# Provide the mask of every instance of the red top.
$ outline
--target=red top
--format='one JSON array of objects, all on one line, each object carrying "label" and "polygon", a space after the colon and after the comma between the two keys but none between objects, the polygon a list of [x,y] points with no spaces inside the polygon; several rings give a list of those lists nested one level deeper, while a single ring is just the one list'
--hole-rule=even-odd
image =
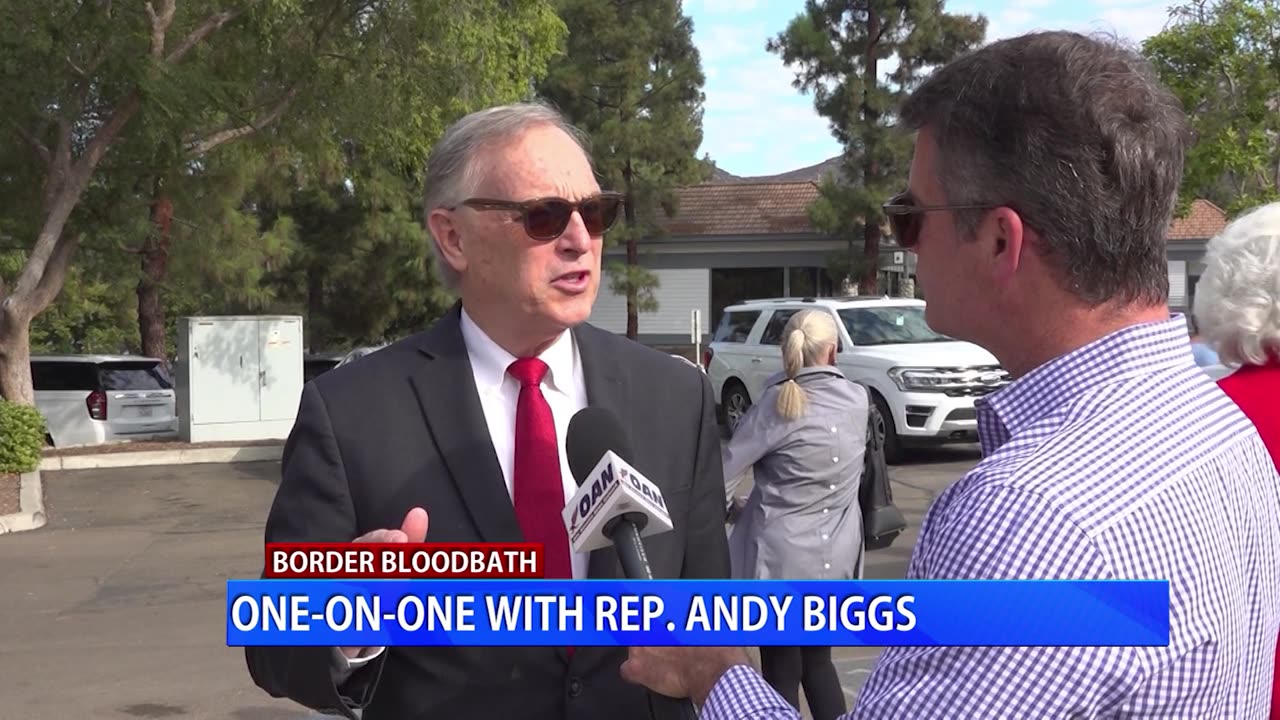
[{"label": "red top", "polygon": [[[1219,380],[1219,384],[1226,394],[1231,397],[1256,427],[1273,460],[1280,470],[1280,360],[1274,360],[1265,366],[1243,366],[1231,374]],[[1270,720],[1280,720],[1280,644],[1278,642]]]}]

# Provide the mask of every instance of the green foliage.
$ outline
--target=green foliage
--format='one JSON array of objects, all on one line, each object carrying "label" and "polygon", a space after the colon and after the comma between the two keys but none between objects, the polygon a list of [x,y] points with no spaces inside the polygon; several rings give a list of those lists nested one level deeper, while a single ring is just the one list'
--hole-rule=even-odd
[{"label": "green foliage", "polygon": [[[676,214],[676,190],[709,179],[714,165],[696,155],[702,141],[703,74],[699,53],[692,40],[692,22],[677,0],[647,0],[643,2],[616,2],[612,0],[560,0],[556,5],[569,30],[567,52],[551,63],[547,77],[536,85],[540,94],[558,106],[572,122],[590,134],[592,159],[604,187],[627,194],[625,222],[608,236],[609,245],[634,245],[663,234],[663,218]],[[614,290],[627,295],[635,312],[656,310],[656,275],[637,266],[610,265]]]},{"label": "green foliage", "polygon": [[280,213],[275,224],[288,223],[298,239],[298,252],[267,280],[277,292],[277,300],[309,317],[308,343],[313,352],[382,342],[418,330],[441,315],[453,298],[435,282],[428,237],[419,219],[421,187],[417,175],[355,161],[352,176],[340,184],[297,192],[276,208],[264,208],[264,213]]},{"label": "green foliage", "polygon": [[655,293],[661,285],[657,275],[642,265],[631,265],[621,262],[612,262],[607,267],[611,280],[611,289],[615,294],[632,296],[638,313],[656,312],[659,306]]},{"label": "green foliage", "polygon": [[1167,29],[1143,42],[1143,52],[1152,62],[1162,80],[1176,93],[1190,115],[1198,140],[1188,154],[1179,207],[1184,211],[1196,197],[1209,198],[1230,214],[1280,198],[1280,60],[1275,33],[1280,24],[1280,6],[1273,0],[1222,0],[1218,2],[1196,2],[1175,7],[1171,12],[1175,20]]},{"label": "green foliage", "polygon": [[46,423],[40,412],[31,406],[21,405],[0,399],[0,474],[33,472],[38,468],[45,441]]},{"label": "green foliage", "polygon": [[[845,270],[861,267],[873,273],[877,265],[882,202],[905,187],[912,147],[909,136],[894,127],[896,109],[929,70],[982,43],[986,30],[985,17],[946,13],[941,0],[806,0],[804,11],[792,20],[784,31],[767,42],[766,49],[779,55],[795,73],[794,87],[813,95],[816,110],[830,121],[833,134],[844,148],[841,181],[823,181],[821,195],[810,216],[822,231],[852,243],[857,236],[871,239],[863,259],[845,261]],[[882,61],[897,59],[897,68],[884,79]]]},{"label": "green foliage", "polygon": [[[119,268],[119,253],[110,253],[104,257],[91,248],[80,253],[88,259],[71,269],[62,293],[52,305],[33,322],[31,329],[32,352],[36,354],[79,353],[114,353],[137,348],[136,316],[131,306],[125,302],[132,288],[109,269],[114,266]],[[7,251],[0,253],[0,277],[16,275],[26,261],[26,251]]]},{"label": "green foliage", "polygon": [[[6,115],[0,150],[0,294],[12,286],[47,215],[43,192],[50,169],[35,144],[56,150],[61,126],[71,127],[73,161],[131,90],[140,90],[142,106],[104,156],[64,231],[84,238],[61,297],[31,325],[36,351],[138,350],[137,292],[143,251],[157,236],[148,214],[158,187],[174,206],[167,275],[160,284],[171,353],[177,319],[186,314],[316,311],[306,319],[341,344],[420,329],[448,298],[435,284],[416,206],[423,163],[444,127],[468,111],[525,98],[564,45],[567,30],[548,0],[340,0],[178,1],[162,54],[166,57],[207,20],[227,10],[240,13],[207,35],[178,63],[151,58],[151,24],[144,3],[0,0],[0,104]],[[319,269],[323,302],[309,302],[308,276],[298,268]]]},{"label": "green foliage", "polygon": [[832,282],[832,286],[838,290],[843,282],[848,278],[856,279],[862,276],[865,269],[866,258],[861,254],[856,252],[843,251],[830,253],[826,259],[825,269],[828,279]]}]

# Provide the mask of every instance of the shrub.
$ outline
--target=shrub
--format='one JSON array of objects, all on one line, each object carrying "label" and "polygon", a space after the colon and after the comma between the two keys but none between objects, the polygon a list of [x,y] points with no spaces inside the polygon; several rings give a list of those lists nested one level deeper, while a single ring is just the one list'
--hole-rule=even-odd
[{"label": "shrub", "polygon": [[21,405],[0,399],[0,474],[33,472],[38,468],[45,442],[46,428],[45,420],[41,413],[33,407]]}]

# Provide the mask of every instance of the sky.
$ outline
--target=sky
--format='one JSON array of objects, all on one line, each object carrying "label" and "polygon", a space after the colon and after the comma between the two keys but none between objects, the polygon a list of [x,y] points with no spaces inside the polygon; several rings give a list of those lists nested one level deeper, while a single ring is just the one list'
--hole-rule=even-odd
[{"label": "sky", "polygon": [[[684,0],[684,12],[694,20],[694,40],[700,52],[705,76],[704,141],[698,155],[709,154],[721,169],[740,176],[776,174],[818,163],[841,153],[824,120],[814,111],[811,97],[792,87],[793,72],[784,66],[779,56],[765,50],[766,41],[783,31],[790,20],[803,11],[804,0]],[[988,20],[988,42],[1036,30],[1063,29],[1114,34],[1136,43],[1160,31],[1167,21],[1169,3],[1136,0],[949,0],[944,7],[949,12],[984,15]]]}]

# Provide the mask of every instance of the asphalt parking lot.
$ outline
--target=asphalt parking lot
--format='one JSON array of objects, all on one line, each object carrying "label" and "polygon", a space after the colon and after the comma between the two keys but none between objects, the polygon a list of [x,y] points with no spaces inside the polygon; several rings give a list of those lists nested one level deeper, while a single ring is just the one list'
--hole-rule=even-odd
[{"label": "asphalt parking lot", "polygon": [[[224,465],[195,465],[43,473],[49,524],[38,530],[0,536],[4,608],[0,615],[0,720],[93,718],[299,720],[321,717],[287,701],[272,699],[250,682],[240,649],[225,647],[225,579],[257,577],[262,559],[262,524],[276,485],[277,462]],[[892,467],[896,499],[908,518],[910,529],[893,547],[868,555],[868,578],[902,577],[920,519],[931,498],[976,461],[978,452],[971,445],[923,453],[910,464]],[[842,648],[835,652],[847,693],[855,694],[877,654],[874,650]]]}]

